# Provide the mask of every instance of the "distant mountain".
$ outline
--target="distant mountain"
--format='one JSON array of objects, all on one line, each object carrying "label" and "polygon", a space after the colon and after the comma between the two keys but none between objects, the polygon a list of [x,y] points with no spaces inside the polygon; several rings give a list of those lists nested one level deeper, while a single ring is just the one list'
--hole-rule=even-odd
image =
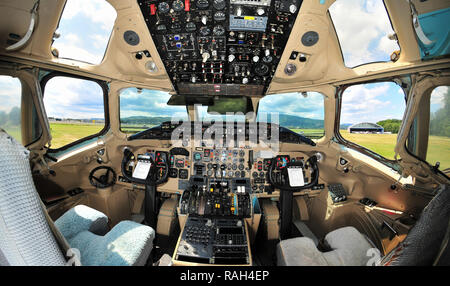
[{"label": "distant mountain", "polygon": [[171,121],[171,117],[157,117],[137,116],[130,116],[132,117],[121,118],[121,123],[127,124],[146,125],[158,125],[166,121]]},{"label": "distant mountain", "polygon": [[349,129],[347,128],[351,126],[354,124],[348,123],[342,123],[344,124],[340,124],[340,128],[341,130],[343,129],[347,130],[345,129]]},{"label": "distant mountain", "polygon": [[[324,129],[324,120],[313,119],[296,116],[283,114],[279,114],[279,124],[284,127],[294,129]],[[130,117],[122,118],[121,122],[125,124],[142,125],[158,125],[166,121],[171,121],[171,117],[158,117],[136,116],[132,116]],[[342,129],[347,129],[352,124],[343,124],[339,127]],[[269,114],[268,118],[268,122],[272,121]]]}]

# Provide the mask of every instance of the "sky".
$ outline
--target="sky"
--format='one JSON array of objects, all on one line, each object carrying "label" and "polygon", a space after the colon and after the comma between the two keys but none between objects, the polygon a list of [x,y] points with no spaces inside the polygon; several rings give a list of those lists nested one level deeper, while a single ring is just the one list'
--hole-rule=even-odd
[{"label": "sky", "polygon": [[[330,8],[330,13],[338,34],[346,65],[350,67],[374,61],[387,61],[393,51],[399,49],[396,43],[388,39],[387,35],[393,31],[382,0],[337,0]],[[61,35],[53,44],[59,51],[61,57],[71,58],[96,64],[102,61],[116,17],[115,9],[104,0],[68,0],[57,31]],[[390,118],[402,119],[404,109],[404,96],[399,88],[393,83],[373,84],[348,87],[343,96],[343,106],[341,123],[375,122]],[[99,86],[93,82],[63,78],[53,78],[47,85],[44,96],[44,102],[48,116],[67,118],[104,118],[102,92]],[[311,95],[304,99],[301,94],[291,93],[290,94],[268,95],[260,102],[260,111],[276,112],[316,119],[323,119],[323,97]],[[171,95],[164,92],[147,90],[139,94],[134,89],[123,92],[122,97],[127,98],[120,110],[127,112],[127,116],[140,115],[154,116],[185,115],[185,107],[169,107],[165,104]],[[10,110],[14,103],[11,97],[13,93],[13,85],[11,80],[0,78],[0,110]],[[449,90],[447,86],[438,91],[432,102],[432,110],[442,105],[444,92]]]}]

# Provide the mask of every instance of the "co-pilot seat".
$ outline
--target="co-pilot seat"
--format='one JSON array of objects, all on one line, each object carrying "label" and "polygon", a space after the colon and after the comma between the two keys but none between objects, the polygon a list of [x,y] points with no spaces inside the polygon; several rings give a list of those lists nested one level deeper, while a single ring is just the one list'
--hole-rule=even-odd
[{"label": "co-pilot seat", "polygon": [[74,207],[53,223],[45,212],[34,185],[29,164],[29,151],[0,128],[0,265],[66,265],[67,263],[63,245],[70,247],[72,255],[78,249],[80,256],[81,265],[145,265],[152,249],[155,231],[150,227],[130,221],[122,221],[108,232],[107,224],[108,219],[103,213],[82,205]]},{"label": "co-pilot seat", "polygon": [[277,257],[278,265],[287,266],[364,266],[368,265],[403,266],[413,266],[450,265],[450,248],[449,244],[450,228],[450,185],[442,185],[435,196],[424,209],[420,217],[414,226],[409,232],[405,240],[385,256],[374,260],[375,256],[374,248],[369,239],[353,227],[345,227],[337,229],[327,234],[324,239],[330,250],[325,252],[319,251],[313,241],[306,237],[300,237],[283,240],[277,245]]}]

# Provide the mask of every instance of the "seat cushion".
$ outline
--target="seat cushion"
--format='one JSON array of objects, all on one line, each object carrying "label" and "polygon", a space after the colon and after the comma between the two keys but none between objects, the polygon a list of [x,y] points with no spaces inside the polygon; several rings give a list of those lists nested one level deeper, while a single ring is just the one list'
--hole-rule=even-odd
[{"label": "seat cushion", "polygon": [[373,247],[366,237],[360,233],[353,227],[344,227],[331,232],[325,237],[325,241],[328,243],[332,250],[327,252],[323,252],[319,251],[312,240],[306,237],[300,237],[281,241],[277,247],[277,251],[278,265],[297,266],[359,266],[364,266],[371,257],[367,255],[367,251]]},{"label": "seat cushion", "polygon": [[105,236],[101,236],[94,234],[89,231],[83,231],[78,234],[68,241],[72,248],[76,248],[80,250],[81,260],[81,264],[87,266],[117,266],[140,265],[145,265],[153,246],[153,240],[155,236],[155,232],[151,227],[143,225],[130,221],[123,221],[118,224],[109,232]]},{"label": "seat cushion", "polygon": [[296,238],[282,240],[277,246],[277,262],[279,266],[324,266],[329,265],[323,255],[323,253],[318,250],[312,239],[305,237],[298,237]]}]

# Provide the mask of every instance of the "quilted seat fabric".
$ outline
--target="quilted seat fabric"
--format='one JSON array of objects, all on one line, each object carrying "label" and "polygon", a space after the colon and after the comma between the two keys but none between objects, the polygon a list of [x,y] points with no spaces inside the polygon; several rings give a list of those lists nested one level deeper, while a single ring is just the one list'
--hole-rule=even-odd
[{"label": "quilted seat fabric", "polygon": [[152,249],[153,240],[155,236],[154,230],[150,227],[131,221],[123,221],[118,224],[109,232],[105,236],[100,236],[88,231],[83,231],[79,233],[72,238],[68,240],[71,247],[79,249],[81,253],[81,264],[87,266],[134,266],[145,265],[147,259]]},{"label": "quilted seat fabric", "polygon": [[43,213],[42,207],[31,176],[31,172],[29,164],[29,151],[5,132],[0,129],[0,265],[28,265],[32,266],[41,265],[65,265],[66,262],[61,252]]}]

